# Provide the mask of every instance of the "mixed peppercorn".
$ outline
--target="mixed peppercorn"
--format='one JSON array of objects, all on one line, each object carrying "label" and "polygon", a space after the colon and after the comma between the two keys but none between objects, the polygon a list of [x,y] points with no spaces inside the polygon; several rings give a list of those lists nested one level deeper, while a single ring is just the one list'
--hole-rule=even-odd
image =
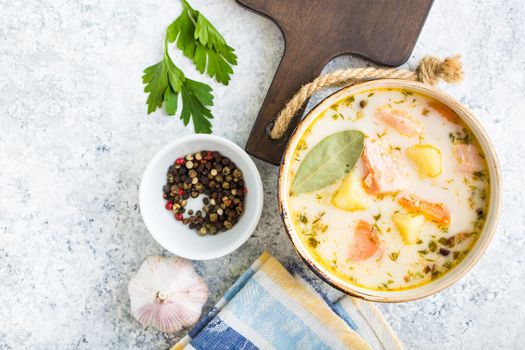
[{"label": "mixed peppercorn", "polygon": [[[167,200],[165,206],[167,210],[173,211],[175,219],[195,230],[201,235],[214,234],[231,229],[238,221],[244,211],[244,201],[247,190],[244,183],[242,171],[228,158],[215,151],[201,151],[176,159],[174,163],[169,169],[167,175],[167,183],[163,188],[163,198]],[[203,194],[203,206],[201,210],[185,210],[189,199],[198,197]]]}]

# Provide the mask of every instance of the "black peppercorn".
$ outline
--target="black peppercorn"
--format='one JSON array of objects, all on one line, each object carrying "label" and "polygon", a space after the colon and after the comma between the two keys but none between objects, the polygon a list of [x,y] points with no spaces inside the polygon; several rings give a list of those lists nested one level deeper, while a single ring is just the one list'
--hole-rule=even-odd
[{"label": "black peppercorn", "polygon": [[444,248],[440,248],[439,251],[440,254],[444,256],[448,256],[450,253],[450,251],[449,250]]}]

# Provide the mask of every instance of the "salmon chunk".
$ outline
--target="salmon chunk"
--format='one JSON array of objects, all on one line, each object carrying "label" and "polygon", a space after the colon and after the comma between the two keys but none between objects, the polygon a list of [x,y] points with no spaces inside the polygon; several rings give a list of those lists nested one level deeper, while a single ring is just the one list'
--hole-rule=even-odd
[{"label": "salmon chunk", "polygon": [[398,199],[398,203],[404,208],[412,213],[423,214],[427,219],[435,222],[441,226],[445,227],[449,225],[451,219],[449,210],[441,203],[435,203],[424,200],[415,195],[403,195]]},{"label": "salmon chunk", "polygon": [[389,126],[393,128],[401,134],[407,136],[413,136],[419,134],[423,132],[423,127],[420,121],[411,116],[408,112],[401,110],[397,109],[393,109],[388,106],[383,106],[378,108],[375,112],[375,116]]},{"label": "salmon chunk", "polygon": [[366,141],[364,151],[362,157],[365,168],[365,177],[363,181],[364,186],[368,193],[373,195],[398,192],[406,189],[409,186],[406,179],[407,175],[406,169],[402,167],[397,159],[385,149],[376,143]]},{"label": "salmon chunk", "polygon": [[360,220],[357,225],[355,230],[354,237],[350,245],[348,259],[355,261],[359,261],[367,259],[374,255],[377,251],[379,246],[379,240],[377,234],[374,229],[372,225],[362,220]]},{"label": "salmon chunk", "polygon": [[451,122],[456,124],[459,122],[457,114],[450,108],[444,104],[435,100],[428,103],[429,107],[433,109],[439,113],[442,117]]},{"label": "salmon chunk", "polygon": [[461,172],[466,173],[471,173],[483,170],[483,160],[480,155],[477,149],[474,145],[470,144],[455,144],[453,147],[453,153],[458,163],[458,168]]}]

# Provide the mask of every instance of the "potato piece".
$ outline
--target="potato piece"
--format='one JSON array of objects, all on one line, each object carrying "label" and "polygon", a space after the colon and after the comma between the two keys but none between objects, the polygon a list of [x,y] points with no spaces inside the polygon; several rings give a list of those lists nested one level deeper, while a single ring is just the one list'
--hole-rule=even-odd
[{"label": "potato piece", "polygon": [[422,215],[407,214],[401,213],[397,213],[392,216],[393,223],[395,223],[403,239],[404,243],[408,245],[415,244],[418,240],[424,224],[425,222],[425,217]]},{"label": "potato piece", "polygon": [[334,194],[332,198],[332,203],[338,208],[349,211],[354,211],[363,210],[368,208],[368,196],[362,187],[361,181],[357,177],[353,171],[344,178],[338,190]]},{"label": "potato piece", "polygon": [[435,177],[440,175],[442,170],[442,158],[440,150],[430,145],[414,145],[406,150],[407,157],[413,162],[417,169],[420,176],[423,177]]}]

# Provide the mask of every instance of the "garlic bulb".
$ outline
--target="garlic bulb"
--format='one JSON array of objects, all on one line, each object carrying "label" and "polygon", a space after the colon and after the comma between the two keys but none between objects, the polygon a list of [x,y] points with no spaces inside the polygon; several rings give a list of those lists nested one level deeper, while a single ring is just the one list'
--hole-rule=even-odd
[{"label": "garlic bulb", "polygon": [[196,273],[191,261],[176,257],[168,257],[154,256],[146,259],[130,282],[128,288],[131,304],[131,310],[135,318],[144,325],[154,327],[164,332],[174,332],[194,324],[200,317],[202,308],[208,297],[208,288],[206,282]]}]

